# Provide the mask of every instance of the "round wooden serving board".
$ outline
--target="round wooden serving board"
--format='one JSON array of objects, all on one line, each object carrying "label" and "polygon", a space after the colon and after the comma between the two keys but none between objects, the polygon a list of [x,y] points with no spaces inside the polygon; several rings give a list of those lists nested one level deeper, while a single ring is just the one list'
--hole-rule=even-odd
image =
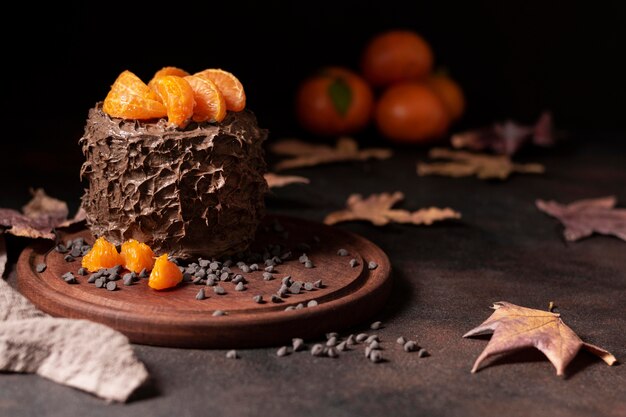
[{"label": "round wooden serving board", "polygon": [[[252,249],[278,244],[292,250],[293,256],[282,264],[275,266],[274,280],[264,281],[262,276],[264,265],[261,261],[259,271],[244,273],[234,264],[231,268],[234,274],[241,273],[247,280],[246,291],[235,291],[233,282],[220,282],[227,292],[223,295],[215,294],[212,287],[184,282],[172,290],[156,291],[149,288],[145,278],[130,286],[125,286],[119,279],[117,291],[107,291],[87,282],[88,277],[76,274],[81,258],[69,263],[64,261],[64,255],[51,250],[52,242],[37,242],[24,250],[18,261],[18,285],[21,292],[39,308],[53,316],[86,319],[105,324],[125,334],[133,343],[178,347],[228,348],[268,346],[289,343],[293,337],[312,338],[364,322],[382,307],[390,291],[390,263],[384,252],[372,242],[354,234],[318,223],[287,217],[268,216],[257,237]],[[270,302],[271,295],[276,293],[285,275],[291,275],[295,281],[312,282],[321,279],[324,284],[322,288],[290,295],[279,303]],[[310,245],[307,255],[316,265],[308,270],[297,260],[303,251],[295,248],[302,243]],[[90,245],[95,240],[87,229],[61,235],[62,242],[82,235]],[[67,284],[60,276],[69,271],[74,272],[79,284]],[[286,306],[306,305],[309,300],[317,300],[317,306],[285,311]],[[204,288],[207,298],[203,300],[194,299],[200,288]],[[276,219],[288,233],[273,231]],[[47,263],[47,269],[42,273],[35,272],[38,263]],[[349,255],[344,257],[336,255],[339,248],[348,249]],[[254,295],[262,295],[265,301],[260,305],[253,301]],[[379,264],[375,270],[369,270],[367,265],[371,260]],[[225,316],[212,316],[215,310],[225,310]],[[353,268],[348,263],[354,257],[359,264]]]}]

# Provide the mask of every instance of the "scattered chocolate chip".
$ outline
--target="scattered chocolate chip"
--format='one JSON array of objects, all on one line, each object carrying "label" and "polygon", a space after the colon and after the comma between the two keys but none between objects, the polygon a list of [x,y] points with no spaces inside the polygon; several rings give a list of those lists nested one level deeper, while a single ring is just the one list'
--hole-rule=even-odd
[{"label": "scattered chocolate chip", "polygon": [[382,322],[380,321],[375,321],[370,325],[370,329],[375,330],[377,330],[381,328],[382,324]]},{"label": "scattered chocolate chip", "polygon": [[366,358],[370,358],[369,357],[372,351],[372,348],[370,346],[366,346],[364,352]]},{"label": "scattered chocolate chip", "polygon": [[69,284],[77,284],[78,282],[73,274],[72,275],[64,278],[64,281]]},{"label": "scattered chocolate chip", "polygon": [[308,282],[304,283],[304,289],[307,291],[312,291],[314,287],[314,284],[311,282]]},{"label": "scattered chocolate chip", "polygon": [[200,285],[204,283],[203,282],[202,278],[198,277],[194,277],[192,281],[192,283],[196,285]]},{"label": "scattered chocolate chip", "polygon": [[45,271],[47,267],[47,264],[45,263],[40,263],[36,265],[36,271],[39,273],[41,273]]},{"label": "scattered chocolate chip", "polygon": [[323,354],[324,350],[324,346],[321,344],[316,344],[311,348],[311,352],[310,350],[312,356],[320,356]]},{"label": "scattered chocolate chip", "polygon": [[309,260],[308,255],[307,257],[306,253],[303,253],[299,258],[299,262],[304,264],[305,262]]},{"label": "scattered chocolate chip", "polygon": [[299,310],[304,308],[304,304],[302,303],[298,303],[295,307],[296,310]]},{"label": "scattered chocolate chip", "polygon": [[108,275],[115,274],[119,274],[122,269],[122,266],[120,265],[116,265],[116,266],[106,269],[106,273],[110,274]]},{"label": "scattered chocolate chip", "polygon": [[226,313],[222,310],[215,310],[212,314],[212,316],[216,317],[220,316],[224,316]]},{"label": "scattered chocolate chip", "polygon": [[139,278],[148,278],[149,276],[148,272],[145,267],[140,271],[139,276]]},{"label": "scattered chocolate chip", "polygon": [[403,346],[404,351],[408,352],[412,352],[416,350],[417,348],[418,347],[416,342],[411,340],[406,342],[405,342]]},{"label": "scattered chocolate chip", "polygon": [[230,274],[227,272],[222,272],[220,275],[220,280],[223,281],[229,281],[230,277]]},{"label": "scattered chocolate chip", "polygon": [[59,244],[55,247],[55,251],[59,253],[67,253],[68,251],[67,247],[66,246],[62,244]]},{"label": "scattered chocolate chip", "polygon": [[292,348],[294,352],[296,352],[304,348],[304,343],[303,339],[299,338],[293,338],[292,341]]},{"label": "scattered chocolate chip", "polygon": [[289,290],[288,287],[284,284],[283,283],[277,292],[277,295],[282,298],[284,298],[287,294]]},{"label": "scattered chocolate chip", "polygon": [[283,357],[289,354],[288,348],[286,346],[282,346],[277,350],[276,355],[279,357]]},{"label": "scattered chocolate chip", "polygon": [[226,354],[226,358],[231,359],[237,359],[239,358],[238,354],[236,350],[229,350]]},{"label": "scattered chocolate chip", "polygon": [[81,247],[81,256],[84,256],[88,254],[91,249],[91,246],[87,245],[85,245]]},{"label": "scattered chocolate chip", "polygon": [[324,287],[322,286],[324,286],[321,279],[319,280],[318,280],[313,283],[314,287],[319,289]]},{"label": "scattered chocolate chip", "polygon": [[281,281],[283,285],[290,286],[292,284],[292,280],[290,275],[286,275],[288,276],[283,277]]},{"label": "scattered chocolate chip", "polygon": [[220,265],[216,262],[212,262],[209,264],[209,268],[214,271],[219,269],[220,267]]},{"label": "scattered chocolate chip", "polygon": [[247,273],[251,272],[251,271],[250,267],[246,265],[242,265],[240,268],[241,271],[245,273]]},{"label": "scattered chocolate chip", "polygon": [[106,281],[105,280],[101,278],[96,278],[98,279],[95,279],[94,283],[97,288],[101,288],[105,286]]},{"label": "scattered chocolate chip", "polygon": [[375,270],[378,266],[378,264],[376,262],[372,261],[371,260],[368,264],[368,269],[371,270]]},{"label": "scattered chocolate chip", "polygon": [[81,256],[82,252],[81,253],[81,248],[78,246],[73,246],[70,252],[70,255],[75,258]]},{"label": "scattered chocolate chip", "polygon": [[238,291],[244,291],[246,289],[243,283],[244,282],[238,282],[235,287],[235,290]]},{"label": "scattered chocolate chip", "polygon": [[201,288],[195,296],[196,300],[204,300],[206,297],[205,292],[203,288]]},{"label": "scattered chocolate chip", "polygon": [[90,283],[95,283],[99,278],[99,277],[96,273],[90,275],[87,282]]},{"label": "scattered chocolate chip", "polygon": [[251,271],[255,271],[259,270],[259,268],[258,264],[254,263],[249,266],[249,267]]},{"label": "scattered chocolate chip", "polygon": [[283,301],[282,300],[279,296],[275,295],[272,295],[271,298],[271,302],[275,303],[279,303]]},{"label": "scattered chocolate chip", "polygon": [[302,286],[299,282],[296,282],[289,286],[289,292],[293,294],[299,294],[301,290]]},{"label": "scattered chocolate chip", "polygon": [[75,258],[70,254],[69,254],[65,256],[64,259],[67,262],[74,262],[75,260]]},{"label": "scattered chocolate chip", "polygon": [[377,335],[371,335],[370,337],[369,335],[365,341],[365,343],[371,344],[374,341],[379,341],[379,339]]},{"label": "scattered chocolate chip", "polygon": [[403,345],[408,341],[402,336],[401,336],[397,338],[396,343],[402,345]]},{"label": "scattered chocolate chip", "polygon": [[314,307],[318,305],[318,302],[315,300],[311,300],[307,303],[307,307]]},{"label": "scattered chocolate chip", "polygon": [[345,249],[342,248],[338,250],[337,253],[338,256],[348,256],[349,252]]},{"label": "scattered chocolate chip", "polygon": [[353,334],[350,334],[346,340],[346,344],[349,346],[355,345],[356,343],[355,339]]},{"label": "scattered chocolate chip", "polygon": [[117,285],[116,282],[112,281],[109,281],[106,285],[106,289],[109,291],[115,291],[117,289]]},{"label": "scattered chocolate chip", "polygon": [[359,265],[358,261],[354,258],[349,261],[349,265],[353,268]]},{"label": "scattered chocolate chip", "polygon": [[[274,272],[274,266],[272,265],[270,265],[266,267],[265,266],[264,270],[266,273],[270,273]],[[265,277],[265,274],[264,275]]]},{"label": "scattered chocolate chip", "polygon": [[206,270],[202,268],[200,268],[196,271],[195,276],[202,279],[206,277]]},{"label": "scattered chocolate chip", "polygon": [[370,361],[374,363],[378,363],[382,362],[383,359],[381,351],[377,350],[373,350],[369,356]]},{"label": "scattered chocolate chip", "polygon": [[329,347],[326,351],[326,355],[331,358],[335,358],[339,356],[338,355],[337,350],[333,347]]},{"label": "scattered chocolate chip", "polygon": [[253,297],[253,300],[254,302],[259,304],[263,302],[263,298],[262,295],[257,295]]},{"label": "scattered chocolate chip", "polygon": [[226,292],[224,288],[218,285],[213,287],[214,292],[219,295],[224,295]]},{"label": "scattered chocolate chip", "polygon": [[273,279],[273,275],[269,272],[263,272],[263,280],[268,281]]},{"label": "scattered chocolate chip", "polygon": [[206,286],[215,286],[216,284],[216,279],[217,277],[213,274],[209,274],[209,275],[205,283]]},{"label": "scattered chocolate chip", "polygon": [[334,347],[337,343],[337,337],[333,336],[334,337],[329,338],[326,343],[326,346],[330,347]]},{"label": "scattered chocolate chip", "polygon": [[369,345],[369,346],[372,350],[376,349],[380,349],[380,345],[378,341],[377,340],[373,340]]},{"label": "scattered chocolate chip", "polygon": [[128,286],[132,285],[133,283],[133,279],[131,274],[129,273],[123,275],[123,285]]},{"label": "scattered chocolate chip", "polygon": [[195,279],[194,278],[191,273],[185,272],[183,274],[183,282],[191,282]]},{"label": "scattered chocolate chip", "polygon": [[286,311],[290,311],[295,310],[295,307],[293,306],[288,306],[283,310]]},{"label": "scattered chocolate chip", "polygon": [[357,335],[355,339],[356,341],[356,342],[360,343],[364,341],[368,338],[368,335],[364,333],[361,333]]},{"label": "scattered chocolate chip", "polygon": [[418,354],[417,354],[419,358],[422,358],[430,356],[430,354],[425,350],[427,349],[421,348],[418,352]]},{"label": "scattered chocolate chip", "polygon": [[228,259],[224,261],[222,265],[224,266],[222,267],[226,267],[229,268],[233,265],[233,261],[230,259]]},{"label": "scattered chocolate chip", "polygon": [[281,254],[279,259],[282,261],[282,260],[286,260],[292,257],[292,252],[290,251],[284,252],[286,253]]},{"label": "scattered chocolate chip", "polygon": [[86,276],[88,274],[88,270],[86,268],[82,267],[78,269],[77,273],[82,276]]},{"label": "scattered chocolate chip", "polygon": [[336,347],[337,350],[339,351],[343,351],[347,350],[347,341],[341,341]]},{"label": "scattered chocolate chip", "polygon": [[112,273],[107,275],[107,281],[116,281],[120,279],[120,277],[118,273]]},{"label": "scattered chocolate chip", "polygon": [[203,268],[205,268],[209,267],[210,263],[210,261],[199,258],[198,260],[198,264]]},{"label": "scattered chocolate chip", "polygon": [[308,260],[304,263],[304,267],[309,269],[314,267],[314,265],[312,261]]}]

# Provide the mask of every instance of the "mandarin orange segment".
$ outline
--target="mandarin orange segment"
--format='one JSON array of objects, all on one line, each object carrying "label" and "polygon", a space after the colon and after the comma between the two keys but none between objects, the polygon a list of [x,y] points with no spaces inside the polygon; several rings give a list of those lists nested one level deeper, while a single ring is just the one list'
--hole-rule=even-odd
[{"label": "mandarin orange segment", "polygon": [[114,244],[107,241],[104,237],[100,237],[96,241],[89,252],[82,258],[82,267],[86,268],[88,271],[93,272],[103,268],[110,268],[124,263],[124,260],[118,252]]},{"label": "mandarin orange segment", "polygon": [[182,281],[183,275],[176,264],[168,260],[168,255],[164,254],[156,259],[155,263],[149,278],[148,284],[152,289],[160,290],[174,287]]},{"label": "mandarin orange segment", "polygon": [[202,122],[206,121],[215,122],[219,122],[223,120],[226,115],[226,106],[224,97],[220,91],[214,83],[208,79],[197,76],[188,76],[184,78],[190,85],[194,93],[195,106],[192,118],[195,122]]},{"label": "mandarin orange segment", "polygon": [[187,125],[193,114],[195,102],[194,97],[194,93],[190,85],[184,78],[173,75],[166,75],[155,78],[152,87],[164,104],[167,111],[168,121],[178,127],[183,128]]},{"label": "mandarin orange segment", "polygon": [[122,244],[121,251],[121,255],[124,261],[123,265],[125,269],[134,272],[139,273],[144,269],[149,272],[153,268],[155,255],[151,248],[146,244],[133,239],[130,239]]},{"label": "mandarin orange segment", "polygon": [[167,114],[165,106],[159,101],[159,97],[138,77],[130,71],[124,71],[116,79],[104,101],[103,107],[103,111],[112,117],[143,120],[163,117]]},{"label": "mandarin orange segment", "polygon": [[234,111],[240,111],[244,109],[246,105],[246,97],[243,86],[239,80],[232,73],[219,69],[207,69],[193,75],[208,79],[216,85],[224,97],[227,110]]},{"label": "mandarin orange segment", "polygon": [[160,76],[171,75],[179,76],[180,77],[184,77],[190,75],[188,72],[182,69],[175,67],[171,66],[167,66],[162,68],[156,72],[151,80],[149,81],[148,86],[152,86],[154,80]]}]

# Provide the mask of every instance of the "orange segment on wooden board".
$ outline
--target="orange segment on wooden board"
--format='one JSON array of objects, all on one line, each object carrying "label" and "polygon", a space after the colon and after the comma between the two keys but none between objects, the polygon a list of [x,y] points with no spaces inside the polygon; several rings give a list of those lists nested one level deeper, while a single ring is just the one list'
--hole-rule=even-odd
[{"label": "orange segment on wooden board", "polygon": [[149,278],[148,284],[152,289],[160,290],[173,287],[179,284],[183,280],[183,275],[176,264],[168,260],[168,255],[164,254],[156,259],[155,263]]},{"label": "orange segment on wooden board", "polygon": [[104,101],[103,107],[103,111],[112,117],[143,120],[164,117],[167,113],[166,107],[160,102],[159,98],[141,79],[131,72],[126,70],[118,76]]},{"label": "orange segment on wooden board", "polygon": [[156,77],[153,81],[152,87],[164,104],[167,111],[168,121],[178,127],[184,128],[192,117],[195,103],[194,98],[194,93],[188,82],[182,77],[171,75]]},{"label": "orange segment on wooden board", "polygon": [[154,262],[155,255],[151,248],[146,244],[133,239],[130,239],[122,244],[121,251],[121,255],[124,261],[123,265],[125,269],[134,272],[139,273],[144,269],[148,271],[152,270],[155,260]]},{"label": "orange segment on wooden board", "polygon": [[192,118],[196,122],[202,122],[206,121],[215,122],[219,122],[223,120],[226,115],[226,107],[225,100],[221,92],[213,82],[206,78],[195,76],[188,76],[184,79],[190,84],[194,93],[195,105]]},{"label": "orange segment on wooden board", "polygon": [[208,79],[216,85],[224,97],[227,110],[234,111],[240,111],[244,109],[246,105],[246,98],[243,86],[239,80],[232,73],[219,69],[207,69],[193,75]]},{"label": "orange segment on wooden board", "polygon": [[93,272],[103,268],[110,268],[124,263],[124,258],[119,254],[115,245],[107,241],[104,237],[100,237],[96,241],[89,252],[82,258],[82,267],[86,268],[88,271]]},{"label": "orange segment on wooden board", "polygon": [[160,76],[171,75],[179,76],[180,77],[184,77],[190,75],[188,72],[182,69],[175,67],[171,66],[167,66],[162,68],[156,72],[151,80],[149,81],[148,86],[152,86],[153,83],[156,78]]}]

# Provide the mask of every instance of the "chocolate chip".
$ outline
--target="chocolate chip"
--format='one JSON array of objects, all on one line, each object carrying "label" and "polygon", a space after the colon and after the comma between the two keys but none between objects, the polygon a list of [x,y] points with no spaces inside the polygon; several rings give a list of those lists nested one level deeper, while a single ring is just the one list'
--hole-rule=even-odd
[{"label": "chocolate chip", "polygon": [[303,339],[299,338],[293,338],[292,341],[292,347],[294,352],[296,352],[304,348],[304,343]]},{"label": "chocolate chip", "polygon": [[144,268],[140,271],[139,276],[139,278],[148,278],[149,276],[148,272],[147,272],[146,268]]},{"label": "chocolate chip", "polygon": [[330,332],[325,334],[327,340],[328,340],[334,337],[334,338],[338,338],[339,337],[339,333],[335,332]]},{"label": "chocolate chip", "polygon": [[293,306],[288,306],[283,310],[286,311],[291,311],[295,310],[295,307]]},{"label": "chocolate chip", "polygon": [[371,344],[374,341],[379,341],[379,339],[377,335],[372,335],[366,338],[365,343]]},{"label": "chocolate chip", "polygon": [[214,292],[219,295],[224,295],[226,292],[224,288],[218,285],[218,286],[213,287]]},{"label": "chocolate chip", "polygon": [[238,274],[232,279],[232,282],[235,284],[244,283],[246,282],[244,277],[242,275]]},{"label": "chocolate chip", "polygon": [[88,274],[88,270],[86,268],[82,267],[78,269],[77,273],[82,276],[86,276]]},{"label": "chocolate chip", "polygon": [[110,275],[115,274],[119,274],[122,268],[122,266],[120,265],[116,265],[116,266],[106,269],[106,273],[107,273]]},{"label": "chocolate chip", "polygon": [[376,262],[372,261],[371,260],[368,264],[368,269],[371,270],[375,270],[378,266],[378,264]]},{"label": "chocolate chip", "polygon": [[299,310],[304,308],[304,304],[302,303],[298,303],[295,307],[296,310]]},{"label": "chocolate chip", "polygon": [[353,333],[352,335],[351,333],[346,340],[346,344],[349,346],[356,344]]},{"label": "chocolate chip", "polygon": [[249,266],[245,265],[244,265],[240,267],[240,270],[245,273],[247,273],[251,272],[251,270]]},{"label": "chocolate chip", "polygon": [[215,310],[212,314],[212,316],[216,317],[220,316],[224,316],[226,313],[222,310]]},{"label": "chocolate chip", "polygon": [[333,347],[329,347],[326,351],[326,355],[331,358],[335,358],[339,356],[338,355],[337,350]]},{"label": "chocolate chip", "polygon": [[94,273],[95,274],[91,274],[87,282],[90,283],[95,283],[96,280],[100,278],[99,277],[98,275]]},{"label": "chocolate chip", "polygon": [[196,300],[204,300],[206,298],[205,293],[203,288],[201,288],[195,296]]},{"label": "chocolate chip", "polygon": [[125,286],[129,286],[133,284],[133,278],[131,274],[129,273],[123,275],[123,283]]},{"label": "chocolate chip", "polygon": [[373,349],[380,349],[380,345],[378,341],[377,340],[373,340],[369,345],[370,348]]},{"label": "chocolate chip", "polygon": [[105,286],[106,281],[105,280],[101,278],[96,278],[98,279],[95,279],[94,283],[97,288],[101,288]]},{"label": "chocolate chip", "polygon": [[324,286],[322,280],[320,280],[322,279],[318,280],[313,283],[314,287],[319,289],[324,287],[322,286]]},{"label": "chocolate chip", "polygon": [[55,247],[55,251],[59,253],[67,253],[68,251],[67,247],[66,246],[62,244],[59,244]]},{"label": "chocolate chip", "polygon": [[115,291],[117,289],[117,285],[116,282],[112,281],[109,281],[106,285],[106,289],[109,291]]},{"label": "chocolate chip", "polygon": [[236,350],[229,350],[226,354],[226,358],[231,359],[237,359],[239,358],[238,354]]},{"label": "chocolate chip", "polygon": [[375,330],[377,330],[381,328],[382,322],[380,321],[375,321],[370,325],[370,329]]},{"label": "chocolate chip", "polygon": [[282,300],[279,296],[275,295],[272,295],[271,298],[271,302],[275,303],[279,303],[283,301]]},{"label": "chocolate chip", "polygon": [[273,279],[273,275],[269,272],[263,272],[262,277],[263,275],[263,280],[268,281]]},{"label": "chocolate chip", "polygon": [[36,271],[39,273],[41,273],[45,271],[47,267],[47,264],[45,263],[40,263],[36,265]]},{"label": "chocolate chip", "polygon": [[349,265],[353,268],[359,265],[358,261],[354,258],[349,261]]},{"label": "chocolate chip", "polygon": [[408,341],[402,336],[401,336],[397,338],[396,343],[402,345],[403,345]]},{"label": "chocolate chip", "polygon": [[220,265],[216,262],[212,262],[209,264],[209,268],[214,271],[219,269],[220,267]]},{"label": "chocolate chip", "polygon": [[406,342],[405,342],[403,346],[404,351],[408,352],[412,352],[416,350],[418,347],[416,342],[411,340]]},{"label": "chocolate chip", "polygon": [[342,256],[348,256],[349,252],[345,249],[342,248],[337,251],[337,255]]},{"label": "chocolate chip", "polygon": [[243,283],[241,282],[240,282],[236,284],[235,289],[237,291],[244,291],[246,289]]},{"label": "chocolate chip", "polygon": [[192,283],[196,285],[200,285],[204,283],[202,278],[198,277],[194,277],[192,281]]},{"label": "chocolate chip", "polygon": [[69,254],[65,256],[64,259],[67,262],[74,262],[75,260],[75,258],[70,254]]},{"label": "chocolate chip", "polygon": [[361,333],[356,336],[355,340],[360,343],[364,341],[368,338],[368,335],[364,333]]},{"label": "chocolate chip", "polygon": [[81,253],[81,248],[78,246],[73,246],[70,252],[70,255],[75,258],[81,256],[82,252]]},{"label": "chocolate chip", "polygon": [[324,346],[321,344],[316,344],[311,348],[311,352],[310,350],[312,356],[320,356],[323,354],[324,350]]},{"label": "chocolate chip", "polygon": [[304,267],[308,269],[313,268],[314,266],[313,262],[309,260],[308,260],[304,263]]},{"label": "chocolate chip", "polygon": [[288,348],[286,346],[282,346],[277,350],[276,355],[279,357],[283,357],[289,354]]},{"label": "chocolate chip", "polygon": [[308,291],[312,291],[314,287],[314,284],[311,282],[306,282],[304,285],[304,289]]},{"label": "chocolate chip", "polygon": [[262,295],[257,295],[253,297],[253,300],[254,302],[259,304],[263,302],[263,298]]},{"label": "chocolate chip", "polygon": [[382,362],[383,359],[381,351],[377,350],[373,350],[369,356],[370,361],[371,361],[374,363],[378,363]]},{"label": "chocolate chip", "polygon": [[318,302],[315,300],[311,300],[307,303],[307,307],[314,307],[318,305]]},{"label": "chocolate chip", "polygon": [[299,258],[299,262],[304,264],[307,261],[309,261],[309,259],[307,255],[305,254],[307,253],[303,253]]},{"label": "chocolate chip", "polygon": [[198,264],[203,268],[205,268],[209,267],[210,263],[210,261],[199,258],[198,260]]},{"label": "chocolate chip", "polygon": [[341,341],[336,347],[337,350],[339,351],[343,351],[347,350],[347,341]]},{"label": "chocolate chip", "polygon": [[329,338],[326,343],[326,346],[330,347],[334,347],[337,343],[337,337],[332,336],[334,337]]},{"label": "chocolate chip", "polygon": [[281,254],[279,259],[282,260],[286,260],[292,257],[292,252],[290,251],[284,252],[286,253]]},{"label": "chocolate chip", "polygon": [[299,282],[296,282],[289,286],[289,292],[293,294],[299,294],[301,290],[302,286]]},{"label": "chocolate chip", "polygon": [[281,281],[283,285],[290,286],[292,284],[292,280],[290,275],[286,275],[288,276],[283,277]]},{"label": "chocolate chip", "polygon": [[[265,266],[264,270],[266,273],[270,273],[274,272],[274,266],[272,265],[270,265],[266,267]],[[264,275],[265,277],[265,274]]]},{"label": "chocolate chip", "polygon": [[259,268],[258,264],[254,263],[249,266],[249,267],[251,271],[257,271]]},{"label": "chocolate chip", "polygon": [[418,352],[418,354],[417,354],[419,358],[423,358],[431,355],[425,350],[427,349],[421,348]]}]

